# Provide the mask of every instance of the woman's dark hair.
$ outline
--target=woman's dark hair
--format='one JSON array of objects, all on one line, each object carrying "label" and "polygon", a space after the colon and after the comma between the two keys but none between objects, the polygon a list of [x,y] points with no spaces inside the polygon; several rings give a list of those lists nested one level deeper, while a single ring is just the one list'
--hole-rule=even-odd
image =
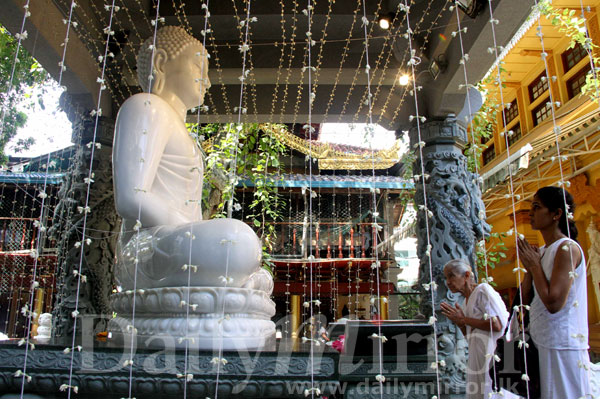
[{"label": "woman's dark hair", "polygon": [[[540,189],[535,194],[544,206],[548,208],[550,212],[555,212],[559,209],[563,210],[560,218],[558,226],[562,233],[572,239],[577,240],[578,230],[573,220],[568,219],[568,213],[574,214],[575,206],[572,195],[567,191],[558,187],[548,186]],[[565,201],[568,207],[568,212],[565,208]]]}]

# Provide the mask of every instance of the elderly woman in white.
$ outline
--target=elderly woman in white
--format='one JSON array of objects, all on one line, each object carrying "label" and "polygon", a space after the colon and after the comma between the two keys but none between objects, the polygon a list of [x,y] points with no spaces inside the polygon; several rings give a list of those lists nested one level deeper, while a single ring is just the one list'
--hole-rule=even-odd
[{"label": "elderly woman in white", "polygon": [[505,329],[509,316],[506,307],[499,294],[487,283],[477,284],[470,265],[464,261],[456,259],[449,262],[445,265],[443,270],[448,288],[454,293],[460,292],[465,298],[464,311],[458,303],[454,307],[447,303],[440,303],[442,313],[459,327],[468,340],[469,354],[467,372],[466,399],[487,399],[492,391],[492,383],[489,373],[490,361],[495,350],[497,340]]}]

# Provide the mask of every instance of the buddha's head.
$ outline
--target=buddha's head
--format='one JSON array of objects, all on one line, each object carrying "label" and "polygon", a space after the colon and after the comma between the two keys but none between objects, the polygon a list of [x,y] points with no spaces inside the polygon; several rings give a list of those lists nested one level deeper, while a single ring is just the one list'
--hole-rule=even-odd
[{"label": "buddha's head", "polygon": [[157,30],[156,39],[150,37],[143,43],[137,58],[137,66],[138,80],[143,90],[160,96],[165,93],[172,93],[182,100],[188,109],[203,104],[205,92],[211,87],[208,75],[208,55],[202,43],[179,27],[173,26],[167,26]]}]

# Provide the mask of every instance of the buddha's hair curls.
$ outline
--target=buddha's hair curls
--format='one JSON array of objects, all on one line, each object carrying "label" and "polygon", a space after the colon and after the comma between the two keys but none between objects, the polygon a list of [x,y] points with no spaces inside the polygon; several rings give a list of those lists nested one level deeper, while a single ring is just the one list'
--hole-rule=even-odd
[{"label": "buddha's hair curls", "polygon": [[142,45],[137,57],[137,69],[138,81],[144,92],[149,92],[151,88],[151,77],[152,58],[156,50],[161,49],[165,51],[169,60],[175,59],[180,54],[189,46],[193,45],[200,46],[202,54],[207,54],[201,42],[186,32],[183,28],[176,26],[165,26],[157,31],[155,45],[153,46],[154,40],[153,36],[149,37]]}]

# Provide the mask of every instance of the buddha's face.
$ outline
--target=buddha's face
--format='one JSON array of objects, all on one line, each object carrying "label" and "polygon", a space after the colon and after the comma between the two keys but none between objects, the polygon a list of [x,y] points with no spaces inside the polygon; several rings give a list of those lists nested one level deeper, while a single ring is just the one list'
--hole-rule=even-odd
[{"label": "buddha's face", "polygon": [[165,82],[164,89],[178,96],[183,102],[188,109],[203,104],[206,91],[211,87],[210,81],[208,77],[208,60],[205,52],[201,47],[194,45],[189,46],[174,59],[166,61],[163,68]]}]

